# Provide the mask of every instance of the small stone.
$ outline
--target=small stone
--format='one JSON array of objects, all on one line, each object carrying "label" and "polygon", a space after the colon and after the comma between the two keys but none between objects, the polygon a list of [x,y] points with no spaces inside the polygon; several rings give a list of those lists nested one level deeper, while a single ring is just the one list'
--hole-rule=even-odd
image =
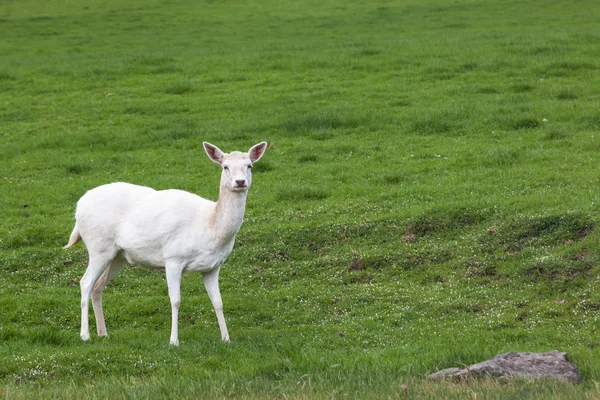
[{"label": "small stone", "polygon": [[577,366],[569,361],[566,353],[555,350],[545,353],[523,353],[511,352],[495,356],[490,360],[475,364],[465,368],[450,368],[428,375],[427,379],[438,380],[461,380],[469,378],[474,378],[486,376],[502,380],[517,379],[537,380],[542,379],[552,379],[569,382],[578,383],[580,378]]}]

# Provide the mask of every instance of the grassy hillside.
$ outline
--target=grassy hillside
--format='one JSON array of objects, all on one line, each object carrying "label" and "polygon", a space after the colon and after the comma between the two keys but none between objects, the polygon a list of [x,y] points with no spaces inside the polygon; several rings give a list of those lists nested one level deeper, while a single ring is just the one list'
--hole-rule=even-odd
[{"label": "grassy hillside", "polygon": [[[0,377],[2,398],[286,397],[291,398],[592,398],[600,396],[600,238],[598,153],[600,149],[600,9],[594,1],[361,1],[170,1],[0,1]],[[88,189],[107,182],[125,181],[162,189],[180,188],[214,200],[218,195],[219,170],[205,155],[201,143],[208,140],[225,151],[244,150],[265,139],[271,147],[256,165],[243,226],[232,254],[221,272],[221,288],[232,344],[220,344],[217,322],[198,274],[183,277],[179,348],[169,347],[170,311],[164,275],[136,268],[125,269],[105,291],[104,302],[109,337],[83,343],[79,338],[79,282],[88,261],[84,245],[63,251],[72,227],[75,202]],[[422,380],[429,371],[477,362],[506,351],[549,351],[566,351],[579,366],[583,382],[577,386],[543,383],[436,385]]]}]

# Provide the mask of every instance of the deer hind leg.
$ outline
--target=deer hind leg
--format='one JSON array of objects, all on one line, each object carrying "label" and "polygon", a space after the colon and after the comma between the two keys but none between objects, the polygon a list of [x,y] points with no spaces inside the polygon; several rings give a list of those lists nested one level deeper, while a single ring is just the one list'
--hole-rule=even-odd
[{"label": "deer hind leg", "polygon": [[96,282],[109,266],[114,256],[109,257],[100,255],[90,255],[89,263],[84,275],[80,281],[81,295],[81,330],[80,335],[83,341],[89,340],[90,336],[89,331],[89,301],[93,287]]},{"label": "deer hind leg", "polygon": [[121,255],[117,255],[111,262],[108,268],[105,269],[92,287],[91,295],[93,308],[95,316],[98,336],[107,336],[107,332],[105,322],[102,305],[102,293],[104,289],[114,278],[123,267],[125,265],[125,261]]}]

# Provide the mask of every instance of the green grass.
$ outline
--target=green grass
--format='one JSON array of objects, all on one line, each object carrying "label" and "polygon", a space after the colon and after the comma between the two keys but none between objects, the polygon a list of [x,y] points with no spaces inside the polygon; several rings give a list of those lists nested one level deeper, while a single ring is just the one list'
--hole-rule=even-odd
[{"label": "green grass", "polygon": [[[6,1],[0,4],[0,372],[1,398],[500,398],[600,398],[600,258],[599,199],[600,99],[598,50],[600,10],[593,1],[412,1],[240,2],[136,0],[128,1]],[[104,302],[109,338],[79,340],[79,283],[88,259],[84,246],[62,250],[72,228],[75,202],[88,189],[107,182],[125,181],[159,188],[180,188],[215,200],[220,172],[202,151],[202,140],[226,150],[245,150],[264,139],[271,145],[256,167],[243,226],[234,250],[221,272],[221,288],[232,344],[220,344],[217,322],[198,274],[183,279],[179,348],[169,347],[170,311],[164,275],[136,268],[125,269],[105,291]],[[445,385],[426,381],[425,374],[447,367],[473,364],[506,351],[546,351],[554,349],[568,352],[582,374],[582,384],[469,382]]]}]

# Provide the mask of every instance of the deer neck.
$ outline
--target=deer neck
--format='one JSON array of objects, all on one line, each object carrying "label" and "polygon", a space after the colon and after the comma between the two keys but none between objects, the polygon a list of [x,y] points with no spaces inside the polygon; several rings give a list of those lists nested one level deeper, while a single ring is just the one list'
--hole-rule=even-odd
[{"label": "deer neck", "polygon": [[247,191],[233,191],[228,188],[221,186],[220,191],[219,198],[215,205],[214,222],[215,230],[217,234],[218,241],[223,244],[228,243],[234,239],[243,222],[245,211]]}]

